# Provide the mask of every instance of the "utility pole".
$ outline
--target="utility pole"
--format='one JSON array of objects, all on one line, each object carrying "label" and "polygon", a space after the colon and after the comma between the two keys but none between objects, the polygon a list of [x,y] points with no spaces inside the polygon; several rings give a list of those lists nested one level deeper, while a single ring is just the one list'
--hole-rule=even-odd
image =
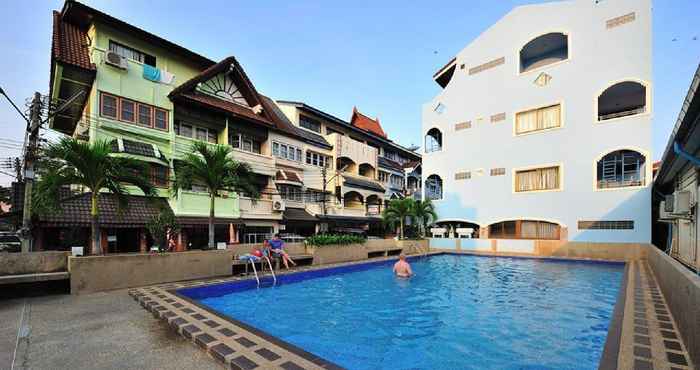
[{"label": "utility pole", "polygon": [[41,94],[35,91],[34,97],[30,106],[30,114],[27,128],[28,136],[27,146],[24,155],[24,197],[23,218],[21,234],[22,238],[22,252],[30,252],[32,248],[31,219],[31,210],[32,192],[34,176],[34,161],[36,154],[39,130],[41,123],[41,115],[42,107]]},{"label": "utility pole", "polygon": [[325,217],[326,213],[326,190],[327,182],[326,184],[327,169],[324,165],[322,168],[322,213]]}]

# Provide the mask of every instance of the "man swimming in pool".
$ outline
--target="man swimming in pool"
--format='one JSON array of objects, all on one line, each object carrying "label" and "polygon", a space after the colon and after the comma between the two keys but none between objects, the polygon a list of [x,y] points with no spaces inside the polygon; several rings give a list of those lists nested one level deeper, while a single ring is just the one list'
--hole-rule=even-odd
[{"label": "man swimming in pool", "polygon": [[288,254],[284,249],[284,242],[279,238],[279,234],[274,234],[273,238],[268,242],[270,247],[270,251],[271,251],[273,255],[280,255],[286,268],[289,269],[289,261],[296,267],[296,263],[290,258]]},{"label": "man swimming in pool", "polygon": [[410,264],[406,261],[406,257],[404,253],[400,253],[399,260],[394,265],[393,270],[396,276],[404,278],[412,277],[413,273]]}]

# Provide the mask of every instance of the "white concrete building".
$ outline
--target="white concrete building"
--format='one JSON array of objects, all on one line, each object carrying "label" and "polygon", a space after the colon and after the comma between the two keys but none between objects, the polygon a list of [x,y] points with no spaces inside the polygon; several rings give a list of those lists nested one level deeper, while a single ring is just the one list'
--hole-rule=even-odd
[{"label": "white concrete building", "polygon": [[[650,185],[652,178],[651,147],[652,97],[651,0],[620,0],[610,1],[574,0],[517,7],[480,35],[435,74],[433,79],[445,89],[423,107],[423,133],[425,140],[423,163],[424,197],[433,199],[440,219],[436,237],[457,236],[458,227],[462,236],[486,239],[546,239],[566,241],[648,243],[651,237]],[[532,248],[533,244],[519,241],[511,244]],[[465,232],[467,228],[475,229],[471,235]]]}]

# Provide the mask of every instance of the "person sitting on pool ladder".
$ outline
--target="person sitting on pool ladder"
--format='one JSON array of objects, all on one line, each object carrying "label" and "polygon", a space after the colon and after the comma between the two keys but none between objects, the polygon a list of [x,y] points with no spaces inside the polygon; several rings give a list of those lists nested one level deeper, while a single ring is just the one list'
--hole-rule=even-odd
[{"label": "person sitting on pool ladder", "polygon": [[406,257],[404,253],[401,253],[398,261],[394,264],[393,271],[397,277],[407,278],[413,276],[413,273],[410,264],[406,261]]},{"label": "person sitting on pool ladder", "polygon": [[289,269],[289,261],[296,267],[296,263],[292,260],[288,254],[284,249],[284,242],[279,238],[279,234],[274,234],[273,238],[268,242],[269,246],[270,246],[271,256],[277,256],[281,257],[286,269]]}]

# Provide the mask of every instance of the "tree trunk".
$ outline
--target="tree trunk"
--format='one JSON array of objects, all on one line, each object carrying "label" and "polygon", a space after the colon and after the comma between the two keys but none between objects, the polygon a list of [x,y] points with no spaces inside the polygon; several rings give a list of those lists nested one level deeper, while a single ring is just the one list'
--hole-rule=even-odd
[{"label": "tree trunk", "polygon": [[214,226],[215,204],[215,196],[212,192],[210,199],[210,209],[208,231],[208,239],[209,249],[215,249],[215,230]]},{"label": "tree trunk", "polygon": [[404,237],[404,220],[403,217],[400,221],[400,234],[399,239],[403,239]]},{"label": "tree trunk", "polygon": [[101,244],[100,231],[98,220],[99,215],[98,202],[98,198],[99,194],[93,190],[91,197],[91,225],[92,247],[92,254],[97,255],[102,254]]}]

